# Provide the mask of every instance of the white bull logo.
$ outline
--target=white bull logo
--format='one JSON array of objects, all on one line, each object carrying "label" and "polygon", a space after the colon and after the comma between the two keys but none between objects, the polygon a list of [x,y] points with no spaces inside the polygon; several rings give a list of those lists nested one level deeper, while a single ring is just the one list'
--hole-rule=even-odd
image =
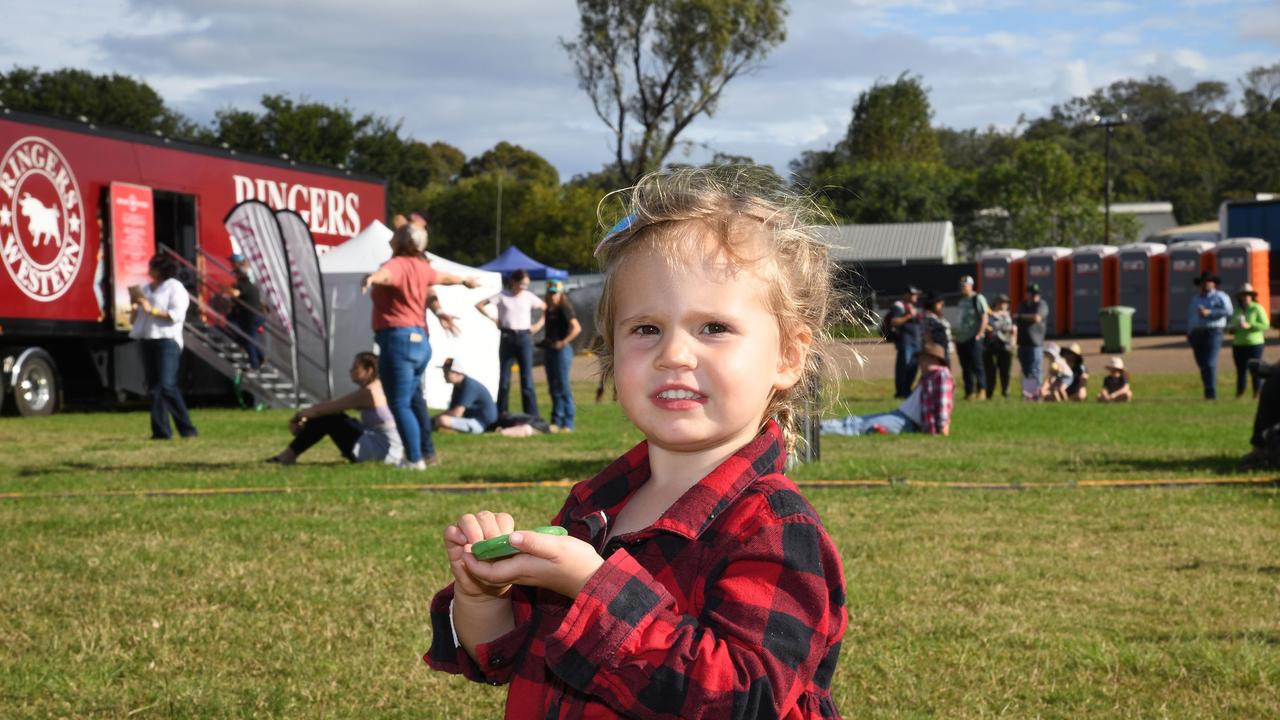
[{"label": "white bull logo", "polygon": [[24,192],[19,202],[21,214],[30,220],[28,227],[32,237],[32,247],[39,246],[42,241],[46,246],[51,239],[57,246],[61,247],[61,239],[59,227],[59,218],[60,212],[57,207],[47,207],[36,198]]}]

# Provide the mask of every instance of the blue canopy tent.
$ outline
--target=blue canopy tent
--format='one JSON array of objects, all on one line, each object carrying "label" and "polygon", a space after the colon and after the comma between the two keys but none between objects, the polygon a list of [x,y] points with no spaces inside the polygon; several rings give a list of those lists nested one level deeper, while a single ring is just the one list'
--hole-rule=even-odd
[{"label": "blue canopy tent", "polygon": [[528,256],[517,247],[513,245],[505,249],[496,259],[478,267],[482,270],[501,273],[505,277],[515,270],[522,269],[528,273],[531,280],[562,279],[568,279],[567,271],[550,267]]}]

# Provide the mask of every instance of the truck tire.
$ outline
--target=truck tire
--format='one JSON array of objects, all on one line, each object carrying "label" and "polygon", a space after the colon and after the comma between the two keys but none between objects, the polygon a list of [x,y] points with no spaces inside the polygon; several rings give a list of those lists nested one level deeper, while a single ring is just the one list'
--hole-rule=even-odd
[{"label": "truck tire", "polygon": [[18,413],[23,416],[39,416],[50,415],[56,410],[60,394],[60,381],[53,359],[43,350],[31,348],[20,355],[12,371],[10,388],[14,405]]}]

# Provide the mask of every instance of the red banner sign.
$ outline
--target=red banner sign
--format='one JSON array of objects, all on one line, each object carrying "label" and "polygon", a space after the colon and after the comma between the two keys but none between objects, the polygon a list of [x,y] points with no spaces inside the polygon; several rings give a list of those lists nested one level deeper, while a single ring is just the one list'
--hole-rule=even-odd
[{"label": "red banner sign", "polygon": [[148,265],[156,250],[155,242],[153,197],[151,188],[113,181],[110,186],[110,205],[112,245],[113,313],[116,329],[127,330],[131,328],[129,313],[131,303],[129,287],[149,282]]}]

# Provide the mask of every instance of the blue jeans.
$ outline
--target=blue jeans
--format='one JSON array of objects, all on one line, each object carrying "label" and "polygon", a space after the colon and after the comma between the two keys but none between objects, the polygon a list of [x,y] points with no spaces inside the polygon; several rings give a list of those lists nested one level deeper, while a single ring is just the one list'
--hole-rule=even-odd
[{"label": "blue jeans", "polygon": [[1029,378],[1034,377],[1038,387],[1043,381],[1043,346],[1037,345],[1033,346],[1018,346],[1017,350],[1018,358],[1023,377]]},{"label": "blue jeans", "polygon": [[918,370],[918,355],[919,349],[914,342],[903,342],[898,344],[895,366],[895,398],[905,398],[910,395],[913,383]]},{"label": "blue jeans", "polygon": [[1223,330],[1216,328],[1191,330],[1188,336],[1200,373],[1206,399],[1216,399],[1216,368],[1223,337]]},{"label": "blue jeans", "polygon": [[576,409],[570,381],[570,372],[574,352],[571,344],[566,344],[565,348],[557,349],[546,347],[544,361],[552,404],[551,424],[570,429],[574,428]]},{"label": "blue jeans", "polygon": [[871,432],[876,425],[883,428],[887,434],[915,433],[920,431],[920,427],[898,409],[892,411],[862,416],[850,415],[840,419],[827,419],[821,421],[821,433],[828,434],[850,436],[858,436]]},{"label": "blue jeans", "polygon": [[[398,433],[402,441],[406,461],[413,462],[435,456],[430,419],[422,389],[423,375],[431,356],[431,349],[426,330],[420,327],[399,327],[380,330],[374,334],[379,350],[379,374],[390,410],[395,419]],[[413,340],[415,334],[419,339]]]},{"label": "blue jeans", "polygon": [[151,401],[151,432],[154,439],[171,439],[170,414],[180,435],[187,437],[197,436],[197,430],[192,423],[178,386],[178,378],[181,350],[176,341],[169,339],[149,339],[141,341],[144,376],[148,395]]},{"label": "blue jeans", "polygon": [[234,338],[239,345],[245,349],[250,368],[256,370],[261,367],[263,356],[260,344],[259,331],[264,322],[263,316],[254,312],[253,314],[237,315],[233,322],[234,326],[241,331],[242,335],[236,334]]},{"label": "blue jeans", "polygon": [[1263,356],[1265,345],[1258,345],[1233,346],[1233,358],[1237,371],[1237,380],[1236,391],[1237,395],[1241,395],[1245,392],[1250,375],[1252,378],[1253,391],[1256,396],[1260,392],[1261,380],[1256,373],[1252,373],[1249,368],[1249,361],[1254,360],[1261,360]]},{"label": "blue jeans", "polygon": [[522,412],[527,415],[538,416],[538,410],[533,378],[533,346],[531,334],[527,331],[501,330],[499,350],[499,386],[496,404],[500,414],[509,413],[509,395],[512,363],[518,363],[521,381]]}]

